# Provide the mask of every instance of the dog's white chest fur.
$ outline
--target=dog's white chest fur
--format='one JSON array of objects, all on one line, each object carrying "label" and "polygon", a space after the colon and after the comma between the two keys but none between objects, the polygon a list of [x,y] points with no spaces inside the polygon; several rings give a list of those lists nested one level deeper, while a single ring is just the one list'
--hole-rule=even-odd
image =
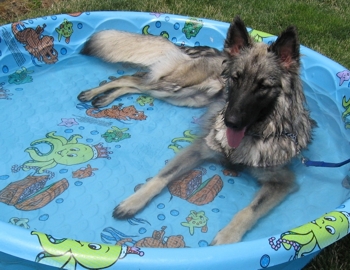
[{"label": "dog's white chest fur", "polygon": [[214,127],[210,129],[210,130],[209,134],[205,137],[206,144],[213,150],[220,152],[222,152],[222,149],[229,149],[230,147],[228,143],[227,137],[226,134],[227,128],[224,123],[222,119],[222,115],[220,114],[219,113],[215,120]]}]

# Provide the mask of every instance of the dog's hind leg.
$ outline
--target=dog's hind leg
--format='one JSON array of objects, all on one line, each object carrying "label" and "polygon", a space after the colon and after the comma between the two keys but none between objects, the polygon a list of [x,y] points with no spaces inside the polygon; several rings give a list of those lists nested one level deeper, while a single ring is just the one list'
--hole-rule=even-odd
[{"label": "dog's hind leg", "polygon": [[134,87],[123,87],[119,88],[116,88],[111,90],[106,93],[103,94],[96,97],[92,100],[92,105],[97,108],[105,107],[106,106],[112,103],[117,98],[126,94],[134,94],[143,93],[138,88]]},{"label": "dog's hind leg", "polygon": [[[116,98],[125,94],[132,93],[142,93],[141,86],[147,89],[144,84],[145,82],[144,77],[145,73],[135,73],[137,74],[124,76],[105,84],[101,86],[84,91],[79,94],[78,99],[83,102],[85,102],[93,100],[93,105],[97,107],[102,107],[107,105],[113,102],[115,98]],[[120,91],[119,90],[119,88],[123,89]]]},{"label": "dog's hind leg", "polygon": [[157,195],[172,181],[178,179],[207,160],[213,159],[217,154],[206,145],[203,139],[197,139],[194,143],[181,151],[170,161],[167,164],[157,175],[147,182],[138,190],[132,195],[120,203],[114,210],[113,217],[118,218],[129,218],[145,207],[148,202]]},{"label": "dog's hind leg", "polygon": [[273,208],[288,194],[289,194],[294,186],[294,174],[288,168],[279,168],[272,171],[268,171],[264,169],[252,169],[254,170],[253,174],[257,177],[262,186],[260,190],[257,193],[253,201],[245,208],[237,213],[233,218],[230,223],[219,232],[210,245],[218,245],[239,242],[244,235],[257,221],[260,218]]},{"label": "dog's hind leg", "polygon": [[[148,73],[142,72],[132,75],[128,75],[117,78],[117,79],[98,87],[81,92],[78,96],[78,99],[83,102],[92,101],[92,105],[95,107],[103,107],[108,105],[114,101],[117,98],[126,94],[136,94],[143,93],[169,102],[176,105],[188,105],[187,103],[183,104],[181,103],[185,98],[178,93],[183,88],[175,83],[163,81],[161,82],[153,82],[149,80]],[[188,94],[187,95],[191,94],[193,90],[184,91]]]}]

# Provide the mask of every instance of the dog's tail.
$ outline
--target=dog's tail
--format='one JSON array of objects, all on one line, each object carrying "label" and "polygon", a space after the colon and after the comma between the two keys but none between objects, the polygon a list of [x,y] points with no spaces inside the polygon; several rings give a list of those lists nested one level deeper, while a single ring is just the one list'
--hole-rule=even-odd
[{"label": "dog's tail", "polygon": [[118,62],[128,62],[147,67],[153,66],[162,63],[171,63],[175,64],[181,61],[186,57],[177,46],[163,37],[150,35],[144,35],[114,30],[106,30],[94,34],[86,43],[81,52],[83,54],[98,57],[107,62],[117,63]]}]

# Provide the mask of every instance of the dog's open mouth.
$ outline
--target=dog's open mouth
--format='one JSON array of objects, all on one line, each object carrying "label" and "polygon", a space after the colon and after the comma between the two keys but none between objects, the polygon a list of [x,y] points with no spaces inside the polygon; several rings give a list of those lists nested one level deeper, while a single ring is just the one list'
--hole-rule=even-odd
[{"label": "dog's open mouth", "polygon": [[245,126],[243,129],[239,130],[228,127],[227,126],[226,134],[228,143],[231,148],[237,148],[240,144],[245,134],[246,128]]}]

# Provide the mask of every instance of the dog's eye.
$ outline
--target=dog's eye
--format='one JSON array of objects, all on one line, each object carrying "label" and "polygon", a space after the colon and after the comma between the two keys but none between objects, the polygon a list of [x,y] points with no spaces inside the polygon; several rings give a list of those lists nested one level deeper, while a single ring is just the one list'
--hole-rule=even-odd
[{"label": "dog's eye", "polygon": [[259,91],[263,91],[267,90],[271,88],[271,86],[268,82],[264,81],[260,81],[258,84],[258,89]]},{"label": "dog's eye", "polygon": [[231,79],[234,84],[236,84],[238,82],[239,76],[238,75],[235,75],[231,76]]}]

